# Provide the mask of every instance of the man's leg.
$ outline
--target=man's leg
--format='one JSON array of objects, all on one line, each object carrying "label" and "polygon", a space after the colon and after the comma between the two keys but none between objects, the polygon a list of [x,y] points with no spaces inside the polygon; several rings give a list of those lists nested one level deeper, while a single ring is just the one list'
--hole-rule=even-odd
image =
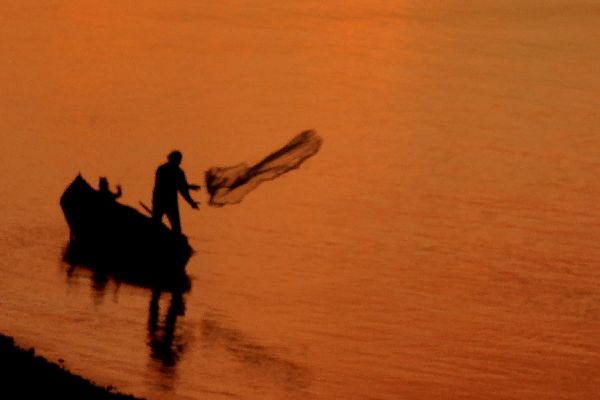
[{"label": "man's leg", "polygon": [[162,207],[158,204],[153,204],[152,213],[152,219],[157,222],[161,223],[162,221],[162,217],[164,213],[164,211]]},{"label": "man's leg", "polygon": [[174,207],[166,211],[167,218],[168,218],[171,225],[171,228],[174,233],[181,234],[181,227],[179,214],[178,207]]}]

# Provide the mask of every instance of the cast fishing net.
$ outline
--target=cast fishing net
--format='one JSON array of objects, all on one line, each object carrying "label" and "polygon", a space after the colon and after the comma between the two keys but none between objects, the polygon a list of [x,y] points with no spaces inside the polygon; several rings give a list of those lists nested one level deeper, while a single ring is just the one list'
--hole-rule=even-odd
[{"label": "cast fishing net", "polygon": [[280,149],[272,153],[255,165],[249,166],[245,163],[229,167],[214,167],[205,172],[206,187],[210,197],[209,205],[220,206],[239,203],[249,193],[265,181],[274,179],[289,171],[297,168],[307,159],[317,153],[322,143],[321,139],[313,129],[301,133]]}]

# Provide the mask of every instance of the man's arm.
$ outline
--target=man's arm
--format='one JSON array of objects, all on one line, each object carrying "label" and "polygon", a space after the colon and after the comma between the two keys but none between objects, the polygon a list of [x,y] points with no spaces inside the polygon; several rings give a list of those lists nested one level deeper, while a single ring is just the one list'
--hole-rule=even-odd
[{"label": "man's arm", "polygon": [[180,175],[179,189],[178,187],[178,189],[184,199],[189,203],[192,208],[197,209],[198,209],[198,203],[192,199],[190,195],[189,190],[190,185],[188,185],[185,175],[185,174],[182,169]]}]

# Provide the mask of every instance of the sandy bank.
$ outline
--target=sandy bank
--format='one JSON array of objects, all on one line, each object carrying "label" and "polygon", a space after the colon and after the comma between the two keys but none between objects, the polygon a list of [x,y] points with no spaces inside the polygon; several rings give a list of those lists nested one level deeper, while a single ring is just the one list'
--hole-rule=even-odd
[{"label": "sandy bank", "polygon": [[2,398],[27,399],[127,399],[132,400],[137,398],[130,395],[119,394],[111,387],[101,387],[88,380],[73,374],[57,364],[48,361],[40,356],[36,356],[34,349],[26,350],[16,346],[12,338],[0,334],[0,382],[2,382]]}]

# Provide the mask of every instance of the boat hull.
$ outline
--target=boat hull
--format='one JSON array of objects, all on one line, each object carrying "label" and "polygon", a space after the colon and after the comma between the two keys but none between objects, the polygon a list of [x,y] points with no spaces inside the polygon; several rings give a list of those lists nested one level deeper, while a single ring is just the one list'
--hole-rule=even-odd
[{"label": "boat hull", "polygon": [[174,233],[163,224],[155,221],[133,208],[105,198],[79,175],[67,188],[61,197],[60,204],[70,231],[70,240],[65,253],[65,260],[72,264],[81,264],[131,280],[140,280],[147,284],[179,281],[185,274],[185,267],[193,252],[185,236]]}]

